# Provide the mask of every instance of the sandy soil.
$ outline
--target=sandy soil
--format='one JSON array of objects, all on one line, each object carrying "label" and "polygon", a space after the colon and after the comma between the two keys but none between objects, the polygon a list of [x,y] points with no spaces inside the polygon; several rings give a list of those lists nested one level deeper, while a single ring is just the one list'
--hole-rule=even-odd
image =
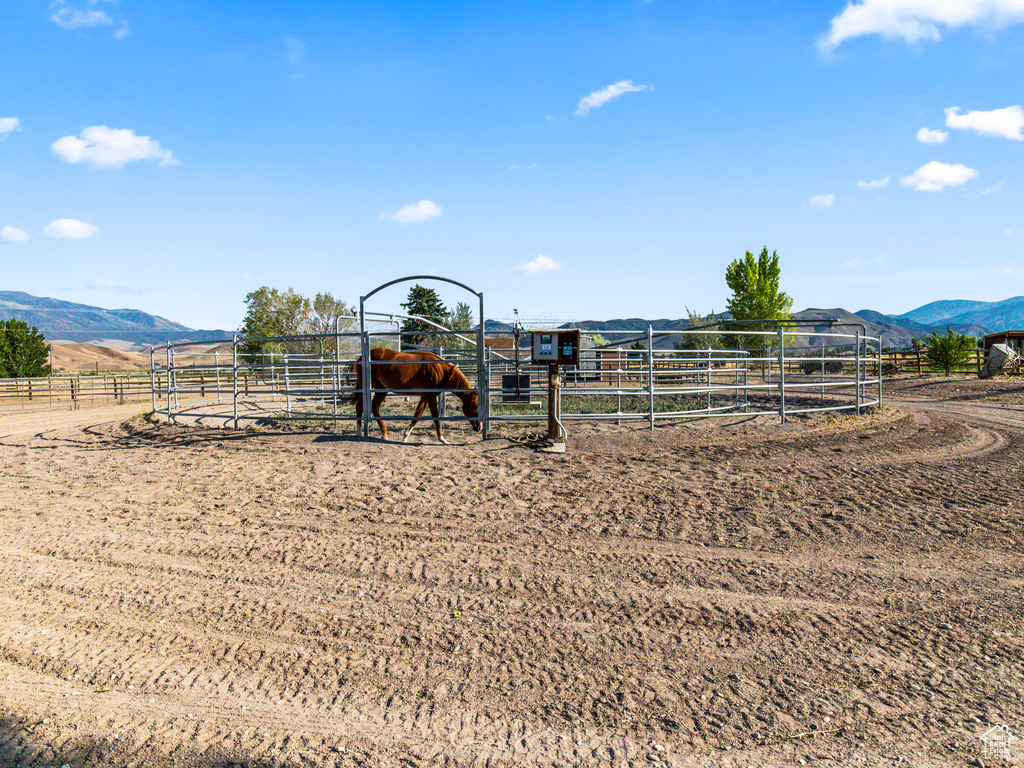
[{"label": "sandy soil", "polygon": [[408,446],[313,432],[198,430],[147,423],[138,406],[0,420],[0,766],[494,766],[963,765],[981,756],[980,734],[1000,722],[1024,737],[1022,506],[1024,498],[1024,398],[1020,381],[906,378],[887,384],[887,408],[872,416],[660,426],[657,430],[575,425],[566,455],[540,454],[524,443],[451,430],[452,446],[438,446],[426,425]]}]

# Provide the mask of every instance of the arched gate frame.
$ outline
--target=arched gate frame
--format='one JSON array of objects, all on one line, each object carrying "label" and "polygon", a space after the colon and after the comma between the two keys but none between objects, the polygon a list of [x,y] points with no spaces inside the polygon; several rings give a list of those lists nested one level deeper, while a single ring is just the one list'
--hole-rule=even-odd
[{"label": "arched gate frame", "polygon": [[477,389],[482,436],[487,439],[489,423],[489,402],[487,390],[488,385],[485,367],[484,322],[484,307],[483,294],[458,281],[448,278],[431,275],[415,275],[395,279],[379,286],[367,294],[360,297],[360,334],[362,359],[365,363],[361,366],[362,408],[363,416],[362,431],[364,439],[369,437],[372,397],[371,388],[370,339],[365,327],[365,302],[374,295],[384,289],[399,283],[412,281],[429,280],[445,282],[463,288],[478,298],[479,306],[479,324],[477,334]]}]

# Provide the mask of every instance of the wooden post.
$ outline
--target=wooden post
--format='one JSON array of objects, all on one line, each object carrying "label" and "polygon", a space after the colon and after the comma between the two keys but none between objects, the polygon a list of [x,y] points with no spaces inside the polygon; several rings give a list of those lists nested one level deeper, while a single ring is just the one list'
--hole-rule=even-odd
[{"label": "wooden post", "polygon": [[560,390],[558,362],[549,362],[548,367],[548,438],[554,441],[560,438],[560,430],[558,422],[556,407],[559,399]]},{"label": "wooden post", "polygon": [[917,362],[917,371],[918,375],[922,374],[922,367],[921,350],[917,348],[916,352]]}]

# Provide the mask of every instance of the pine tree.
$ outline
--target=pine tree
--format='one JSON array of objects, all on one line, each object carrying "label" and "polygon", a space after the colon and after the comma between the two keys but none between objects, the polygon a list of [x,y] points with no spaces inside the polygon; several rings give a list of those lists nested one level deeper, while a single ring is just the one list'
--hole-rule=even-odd
[{"label": "pine tree", "polygon": [[[409,315],[430,320],[443,326],[449,314],[447,309],[437,294],[435,290],[416,284],[409,291],[407,301],[401,304]],[[437,330],[435,326],[411,318],[404,321],[401,329],[403,349],[413,349],[423,346],[438,346],[436,337],[432,332]]]}]

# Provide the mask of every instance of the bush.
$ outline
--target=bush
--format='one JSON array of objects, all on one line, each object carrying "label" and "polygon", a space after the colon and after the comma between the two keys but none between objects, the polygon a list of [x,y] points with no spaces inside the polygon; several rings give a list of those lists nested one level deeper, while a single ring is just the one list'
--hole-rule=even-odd
[{"label": "bush", "polygon": [[947,328],[946,334],[941,335],[934,330],[927,339],[926,356],[930,363],[943,370],[946,375],[950,375],[953,370],[964,365],[977,345],[977,339],[971,336],[954,332],[951,328]]}]

